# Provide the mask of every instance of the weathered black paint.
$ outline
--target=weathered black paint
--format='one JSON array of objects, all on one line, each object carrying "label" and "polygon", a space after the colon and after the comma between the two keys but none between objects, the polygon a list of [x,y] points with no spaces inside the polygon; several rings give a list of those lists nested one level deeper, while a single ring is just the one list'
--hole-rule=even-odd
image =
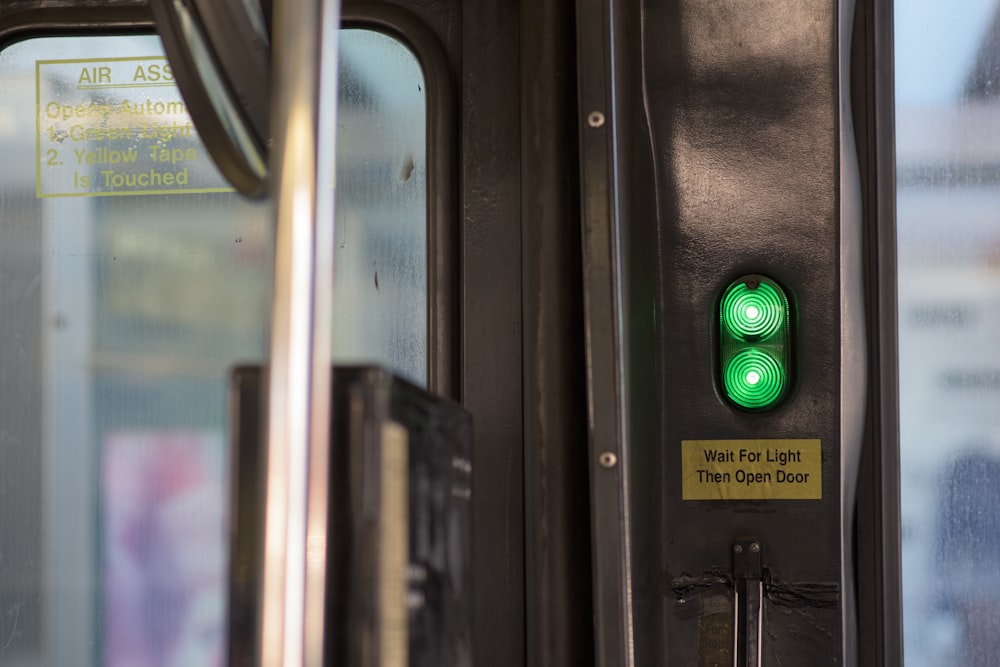
[{"label": "weathered black paint", "polygon": [[[630,522],[632,634],[635,664],[699,664],[699,623],[704,599],[732,590],[728,572],[731,541],[747,534],[761,539],[766,555],[764,662],[793,664],[853,664],[854,616],[851,529],[860,402],[866,386],[842,386],[857,375],[858,356],[843,361],[841,351],[863,344],[863,340],[845,341],[842,328],[857,324],[846,314],[859,296],[860,268],[840,269],[860,244],[842,235],[860,230],[853,212],[857,188],[841,155],[854,156],[839,69],[844,58],[840,20],[851,9],[834,1],[815,3],[763,0],[751,4],[705,0],[647,0],[636,5],[609,3],[615,19],[610,35],[616,69],[585,71],[581,54],[581,87],[595,76],[616,76],[611,97],[617,104],[618,141],[615,161],[620,210],[610,210],[621,240],[623,347],[629,355],[622,390],[628,393],[625,424]],[[751,415],[734,409],[719,396],[714,381],[714,311],[721,290],[735,277],[762,272],[786,286],[796,304],[797,375],[794,394],[775,411]],[[820,438],[824,454],[822,501],[683,501],[681,495],[681,439]],[[608,496],[595,486],[593,504],[605,502]],[[615,317],[613,310],[587,317]],[[592,9],[606,3],[580,1]]]},{"label": "weathered black paint", "polygon": [[852,99],[861,172],[865,227],[865,289],[870,367],[866,431],[859,472],[857,523],[858,633],[859,664],[866,666],[891,667],[903,664],[900,509],[896,270],[894,110],[893,41],[893,3],[874,0],[859,0],[852,49]]},{"label": "weathered black paint", "polygon": [[[665,581],[727,565],[732,538],[749,534],[761,539],[767,556],[763,566],[775,577],[793,583],[812,582],[839,589],[841,580],[840,357],[840,253],[838,41],[837,3],[758,2],[753,6],[691,0],[678,3],[646,2],[645,9],[643,96],[650,130],[644,145],[654,164],[654,192],[633,193],[638,209],[658,220],[661,227],[657,334],[659,354],[660,437],[647,444],[662,462],[660,531],[662,542],[661,578]],[[771,275],[788,287],[797,307],[798,373],[796,394],[774,413],[748,416],[719,401],[712,379],[712,315],[719,291],[735,276],[752,271]],[[680,440],[696,438],[821,438],[824,461],[822,501],[691,502],[680,499]],[[822,606],[805,599],[787,606],[765,594],[763,653],[767,661],[792,664],[849,664],[842,647],[842,590],[837,606]],[[679,664],[696,664],[698,597],[679,598],[663,590],[664,653]],[[655,579],[635,584],[644,588],[657,585]]]},{"label": "weathered black paint", "polygon": [[583,337],[583,310],[577,143],[575,32],[566,28],[574,19],[574,0],[538,0],[521,4],[522,241],[525,462],[526,665],[545,667],[575,667],[592,663],[594,651],[587,464],[586,377]]}]

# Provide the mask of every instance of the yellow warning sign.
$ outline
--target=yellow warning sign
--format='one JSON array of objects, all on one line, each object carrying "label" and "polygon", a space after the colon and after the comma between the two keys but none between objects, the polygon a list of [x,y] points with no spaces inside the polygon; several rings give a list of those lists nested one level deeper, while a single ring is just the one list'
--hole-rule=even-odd
[{"label": "yellow warning sign", "polygon": [[36,61],[36,195],[41,198],[229,192],[233,189],[221,177],[201,143],[175,81],[173,71],[162,55]]},{"label": "yellow warning sign", "polygon": [[786,499],[809,500],[822,498],[822,462],[821,441],[817,439],[762,439],[758,440],[682,440],[682,500],[773,500]]}]

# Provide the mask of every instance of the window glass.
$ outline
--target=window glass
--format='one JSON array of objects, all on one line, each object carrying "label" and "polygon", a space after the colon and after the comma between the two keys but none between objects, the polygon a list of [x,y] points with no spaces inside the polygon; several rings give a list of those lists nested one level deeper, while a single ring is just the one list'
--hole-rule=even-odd
[{"label": "window glass", "polygon": [[[33,38],[0,51],[0,384],[0,665],[171,667],[224,664],[228,497],[227,376],[234,365],[265,360],[270,314],[273,242],[270,204],[250,203],[234,194],[217,172],[194,130],[156,36]],[[341,37],[342,58],[337,183],[335,356],[339,362],[379,362],[419,383],[426,380],[426,176],[423,81],[414,57],[396,41],[375,33],[351,29]]]},{"label": "window glass", "polygon": [[337,211],[334,295],[334,361],[370,360],[382,363],[421,385],[427,384],[427,256],[425,102],[424,81],[418,62],[407,48],[389,36],[366,30],[343,30],[340,36],[340,70],[338,109]]},{"label": "window glass", "polygon": [[16,44],[0,53],[0,273],[0,442],[4,463],[0,468],[0,662],[6,665],[218,665],[222,629],[226,552],[226,376],[233,363],[265,358],[270,293],[272,244],[267,205],[252,205],[233,194],[215,170],[189,120],[156,37],[38,39]]},{"label": "window glass", "polygon": [[902,522],[905,657],[907,665],[1000,665],[1000,289],[1000,29],[997,0],[945,3],[924,0],[901,0],[895,4],[897,173]]}]

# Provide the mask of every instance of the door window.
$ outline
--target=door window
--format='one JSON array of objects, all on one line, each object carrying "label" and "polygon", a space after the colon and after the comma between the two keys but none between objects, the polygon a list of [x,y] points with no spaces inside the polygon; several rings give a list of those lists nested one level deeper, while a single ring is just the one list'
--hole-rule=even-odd
[{"label": "door window", "polygon": [[[224,664],[228,518],[227,377],[234,365],[265,361],[270,314],[273,237],[270,203],[251,203],[235,194],[216,171],[189,118],[156,36],[38,38],[20,42],[0,52],[0,282],[0,617],[0,664],[13,665],[168,667]],[[334,355],[339,362],[379,362],[422,385],[427,378],[425,101],[421,71],[413,55],[397,41],[372,31],[346,30],[341,37]]]}]

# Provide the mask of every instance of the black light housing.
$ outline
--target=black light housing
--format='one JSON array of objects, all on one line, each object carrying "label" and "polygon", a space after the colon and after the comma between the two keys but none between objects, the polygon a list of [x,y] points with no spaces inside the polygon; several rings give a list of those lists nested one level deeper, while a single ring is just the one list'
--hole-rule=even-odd
[{"label": "black light housing", "polygon": [[776,407],[787,394],[791,380],[791,314],[790,301],[784,289],[772,279],[758,275],[748,275],[740,278],[730,284],[724,292],[719,305],[719,338],[720,382],[724,395],[735,406],[744,411],[759,412]]}]

